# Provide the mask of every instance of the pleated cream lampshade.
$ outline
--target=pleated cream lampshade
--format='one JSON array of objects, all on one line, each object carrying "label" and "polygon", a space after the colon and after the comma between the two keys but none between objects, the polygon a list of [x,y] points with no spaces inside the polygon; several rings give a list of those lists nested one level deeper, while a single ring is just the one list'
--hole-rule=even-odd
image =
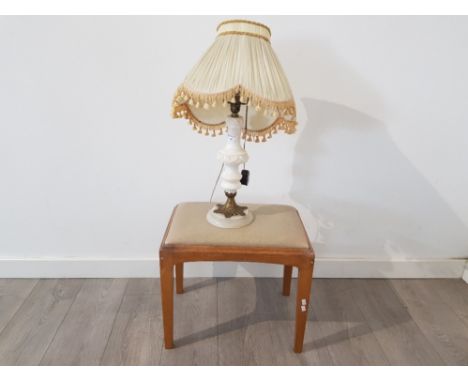
[{"label": "pleated cream lampshade", "polygon": [[173,118],[186,118],[195,130],[206,135],[216,136],[224,131],[226,118],[229,114],[228,102],[233,101],[236,94],[240,94],[241,101],[249,104],[249,117],[247,130],[243,134],[248,141],[264,141],[278,131],[283,131],[289,134],[295,132],[296,120],[295,102],[287,79],[270,43],[271,31],[267,26],[256,22],[244,20],[229,20],[220,24],[217,29],[218,34],[215,41],[187,76],[182,84],[177,90],[173,100]]}]

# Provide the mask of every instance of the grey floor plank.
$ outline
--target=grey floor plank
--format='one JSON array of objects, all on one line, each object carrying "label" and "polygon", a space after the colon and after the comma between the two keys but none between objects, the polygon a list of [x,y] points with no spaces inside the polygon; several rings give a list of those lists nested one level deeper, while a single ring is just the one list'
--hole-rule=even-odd
[{"label": "grey floor plank", "polygon": [[[327,343],[323,342],[327,328],[328,322],[319,320],[318,316],[319,316],[315,302],[316,296],[323,287],[322,282],[324,280],[317,279],[313,280],[309,308],[308,321],[304,338],[303,352],[297,356],[301,359],[301,364],[306,365],[318,365],[329,366],[334,365],[333,360],[330,354]],[[292,305],[290,309],[294,309],[295,299],[297,284],[297,279],[294,279],[292,283],[291,298],[289,302]]]},{"label": "grey floor plank", "polygon": [[436,283],[431,280],[391,280],[392,285],[399,295],[405,302],[411,315],[428,340],[433,346],[447,365],[468,365],[468,329],[452,308],[441,299],[437,292],[437,288]]},{"label": "grey floor plank", "polygon": [[192,278],[184,280],[185,288],[185,293],[181,295],[175,295],[174,306],[174,340],[175,348],[169,350],[163,349],[161,357],[161,365],[217,365],[218,361],[217,350],[217,284],[215,279]]},{"label": "grey floor plank", "polygon": [[127,279],[88,279],[84,284],[56,334],[52,342],[41,361],[41,365],[98,365],[105,349],[116,315],[122,300],[127,283]]},{"label": "grey floor plank", "polygon": [[437,279],[435,280],[430,280],[434,287],[436,293],[453,310],[464,323],[468,329],[468,284],[464,281],[460,279]]},{"label": "grey floor plank", "polygon": [[243,365],[245,357],[244,351],[247,328],[251,323],[250,316],[255,309],[256,304],[255,285],[253,279],[247,278],[238,278],[234,279],[220,278],[218,281],[218,339],[219,365]]},{"label": "grey floor plank", "polygon": [[163,342],[163,333],[160,294],[160,279],[130,279],[121,305],[116,317],[101,363],[103,365],[159,365]]},{"label": "grey floor plank", "polygon": [[83,280],[63,279],[64,280],[50,279],[39,281],[11,320],[0,334],[0,365],[37,365],[40,361],[82,285]]},{"label": "grey floor plank", "polygon": [[373,364],[412,365],[468,365],[468,286],[460,280],[371,280],[317,279],[313,282],[308,326],[306,330],[303,354],[292,353],[296,283],[294,279],[290,297],[281,296],[281,279],[185,279],[185,295],[175,295],[175,350],[162,350],[163,333],[161,316],[159,279],[12,280],[0,280],[0,364],[93,365],[152,365],[156,364],[185,365],[345,365]]},{"label": "grey floor plank", "polygon": [[218,348],[220,365],[301,365],[301,360],[293,351],[294,319],[294,307],[287,303],[294,297],[285,297],[281,295],[281,279],[266,279],[238,278],[236,279],[218,279]]},{"label": "grey floor plank", "polygon": [[[350,280],[334,279],[316,280],[312,293],[311,302],[316,321],[315,326],[320,323],[320,332],[321,338],[316,338],[310,346],[314,348],[327,347],[334,365],[388,365],[389,362],[373,331],[360,309],[354,302]],[[305,350],[310,348],[306,343]],[[314,330],[312,324],[310,330]]]},{"label": "grey floor plank", "polygon": [[353,301],[357,304],[374,333],[389,361],[393,365],[443,365],[444,363],[442,359],[415,322],[409,313],[404,303],[394,291],[388,280],[356,280],[351,280],[353,287],[351,288]]},{"label": "grey floor plank", "polygon": [[0,279],[0,332],[2,331],[19,308],[28,295],[29,295],[36,284],[38,280],[36,279]]}]

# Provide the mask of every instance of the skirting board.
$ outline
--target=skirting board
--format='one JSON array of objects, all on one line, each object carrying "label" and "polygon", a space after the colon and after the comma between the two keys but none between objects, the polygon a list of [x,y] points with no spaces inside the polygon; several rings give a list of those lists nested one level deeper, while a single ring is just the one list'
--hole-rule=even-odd
[{"label": "skirting board", "polygon": [[[159,264],[157,258],[143,258],[127,259],[111,258],[107,259],[97,258],[36,258],[30,259],[15,258],[11,259],[0,259],[0,278],[88,278],[159,277]],[[322,278],[463,278],[468,284],[468,268],[466,259],[429,259],[423,260],[393,259],[379,260],[371,259],[317,258],[313,277]],[[185,277],[282,277],[282,267],[276,265],[258,264],[252,263],[205,262],[201,263],[186,263],[184,271]]]},{"label": "skirting board", "polygon": [[464,273],[463,274],[462,278],[468,285],[468,260],[465,265]]}]

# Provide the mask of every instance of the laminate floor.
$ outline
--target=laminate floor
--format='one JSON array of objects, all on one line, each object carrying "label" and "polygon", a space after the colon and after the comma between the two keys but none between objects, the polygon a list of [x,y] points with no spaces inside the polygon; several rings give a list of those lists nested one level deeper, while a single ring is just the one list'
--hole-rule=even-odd
[{"label": "laminate floor", "polygon": [[457,279],[411,280],[319,279],[313,281],[310,309],[303,354],[293,354],[295,279],[290,297],[281,296],[281,279],[224,278],[212,279],[185,279],[185,294],[175,296],[175,321],[174,325],[175,349],[164,350],[163,342],[159,279],[0,279],[0,365],[468,365],[468,285]]}]

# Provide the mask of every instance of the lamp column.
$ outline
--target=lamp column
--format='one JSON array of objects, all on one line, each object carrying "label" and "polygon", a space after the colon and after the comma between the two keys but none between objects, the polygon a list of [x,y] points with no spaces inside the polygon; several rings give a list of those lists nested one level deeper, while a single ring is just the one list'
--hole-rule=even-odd
[{"label": "lamp column", "polygon": [[224,165],[221,175],[221,185],[227,198],[225,204],[219,204],[208,212],[207,219],[211,224],[221,228],[239,228],[245,226],[253,221],[253,216],[247,207],[237,205],[235,198],[237,192],[241,187],[240,180],[242,176],[240,171],[239,166],[247,162],[249,158],[247,153],[242,147],[240,142],[244,119],[238,115],[241,103],[237,94],[235,103],[231,103],[231,116],[226,119],[227,131],[228,140],[224,148],[218,152],[218,160],[222,161]]}]

